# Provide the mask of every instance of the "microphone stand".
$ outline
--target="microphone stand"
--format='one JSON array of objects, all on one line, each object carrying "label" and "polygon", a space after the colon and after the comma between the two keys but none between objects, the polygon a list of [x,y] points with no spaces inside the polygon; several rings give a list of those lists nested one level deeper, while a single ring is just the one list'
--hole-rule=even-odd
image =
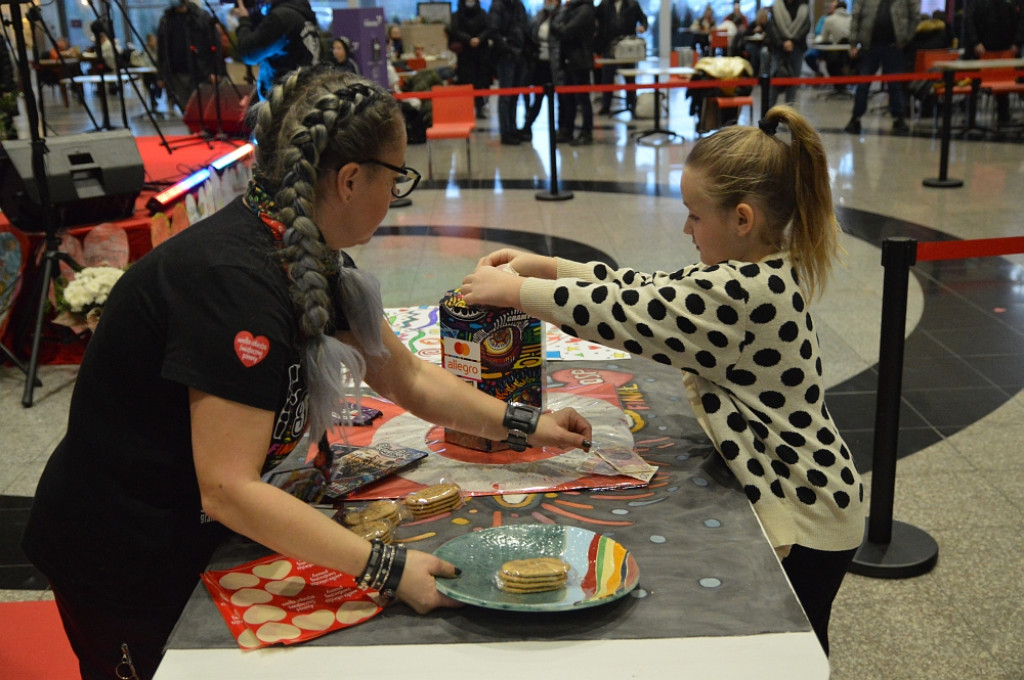
[{"label": "microphone stand", "polygon": [[[140,34],[129,18],[129,13],[121,0],[113,0],[121,11],[130,32],[138,40],[142,50],[156,67],[158,76],[167,84],[171,83],[165,73],[161,70],[158,59],[151,54],[145,40]],[[142,93],[138,85],[133,78],[129,78],[133,88],[138,95],[149,120],[153,125],[161,141],[161,145],[172,155],[173,150],[165,136],[146,97]],[[173,88],[167,87],[168,98],[177,104],[177,98]],[[184,107],[178,106],[184,112]]]},{"label": "microphone stand", "polygon": [[[42,261],[42,272],[35,282],[35,286],[38,290],[38,301],[31,353],[26,372],[26,381],[22,401],[24,407],[32,407],[34,390],[39,383],[37,376],[42,329],[48,304],[47,294],[51,280],[55,279],[59,271],[58,261],[63,261],[77,271],[82,267],[68,255],[59,251],[60,239],[57,235],[57,217],[50,195],[46,169],[45,156],[47,152],[45,141],[40,135],[38,114],[35,97],[30,86],[24,90],[26,114],[28,118],[31,141],[33,178],[37,187],[45,234],[45,249]],[[10,5],[11,21],[14,29],[19,60],[18,69],[22,83],[30,83],[26,45],[22,23],[21,3],[3,0],[0,3]]]},{"label": "microphone stand", "polygon": [[[61,67],[61,71],[66,74],[71,74],[65,57],[58,48],[56,39],[43,19],[37,6],[32,5],[26,13],[26,18],[33,24],[39,27],[53,48]],[[83,95],[81,102],[96,131],[101,129]],[[41,112],[43,109],[43,100],[41,88],[39,88],[38,100]],[[34,47],[37,64],[39,52],[34,40]],[[76,84],[71,77],[71,88],[74,93]],[[46,129],[45,115],[43,115],[43,128]]]}]

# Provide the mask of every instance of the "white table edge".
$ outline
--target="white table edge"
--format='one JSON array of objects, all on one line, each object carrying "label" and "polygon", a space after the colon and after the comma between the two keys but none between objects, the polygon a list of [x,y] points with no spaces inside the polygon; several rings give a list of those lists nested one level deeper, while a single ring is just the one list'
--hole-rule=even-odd
[{"label": "white table edge", "polygon": [[308,680],[336,680],[339,676],[388,680],[450,680],[467,672],[485,674],[488,680],[520,680],[524,677],[584,677],[590,680],[621,680],[625,678],[674,679],[685,677],[757,678],[761,680],[827,680],[830,675],[829,663],[813,631],[740,636],[687,638],[576,640],[544,642],[507,642],[452,644],[348,646],[327,647],[302,645],[246,651],[238,649],[168,649],[153,680],[192,680],[201,676],[224,680],[280,680],[287,677]]}]

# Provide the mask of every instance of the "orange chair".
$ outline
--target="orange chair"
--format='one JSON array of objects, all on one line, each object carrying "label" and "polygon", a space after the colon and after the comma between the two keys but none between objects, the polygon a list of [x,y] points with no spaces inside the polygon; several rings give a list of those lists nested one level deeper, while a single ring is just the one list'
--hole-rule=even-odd
[{"label": "orange chair", "polygon": [[710,55],[714,56],[718,51],[723,56],[729,55],[730,41],[728,31],[723,29],[714,29],[710,35],[709,50]]},{"label": "orange chair", "polygon": [[[941,48],[942,49],[928,49],[918,50],[915,55],[915,65],[914,69],[916,73],[925,73],[931,71],[937,63],[945,61],[952,61],[960,59],[960,54],[958,50]],[[971,85],[954,85],[953,96],[970,96],[972,92]],[[933,91],[941,104],[945,93],[944,82],[938,81],[933,84]]]},{"label": "orange chair", "polygon": [[722,96],[713,98],[719,110],[732,108],[741,109],[744,107],[749,107],[750,119],[750,124],[754,124],[754,103],[753,96]]},{"label": "orange chair", "polygon": [[[994,102],[993,97],[1003,95],[1008,96],[1012,94],[1024,95],[1024,83],[1018,82],[1019,73],[1015,67],[1001,67],[980,70],[980,92],[986,95],[990,101]],[[1002,52],[989,52],[981,59],[1011,59],[1015,57],[1009,50]]]},{"label": "orange chair", "polygon": [[426,69],[427,65],[427,62],[425,58],[417,57],[412,57],[406,60],[406,69],[410,71],[420,71]]},{"label": "orange chair", "polygon": [[439,96],[432,98],[432,125],[426,130],[428,159],[428,179],[433,179],[433,174],[431,141],[439,139],[466,139],[467,176],[471,176],[470,136],[476,126],[473,90],[473,85],[457,85],[455,86],[435,86],[430,89],[432,93],[463,92],[467,94],[456,96]]}]

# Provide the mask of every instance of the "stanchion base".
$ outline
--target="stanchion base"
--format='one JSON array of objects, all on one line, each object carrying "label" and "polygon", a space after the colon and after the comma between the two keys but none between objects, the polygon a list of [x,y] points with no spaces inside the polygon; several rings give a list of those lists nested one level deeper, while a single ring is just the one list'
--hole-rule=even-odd
[{"label": "stanchion base", "polygon": [[963,181],[959,179],[949,178],[945,179],[937,178],[927,178],[922,181],[924,186],[938,188],[954,188],[963,186]]},{"label": "stanchion base", "polygon": [[573,199],[575,195],[570,191],[563,191],[557,192],[543,191],[535,193],[535,199],[543,201],[560,201]]},{"label": "stanchion base", "polygon": [[390,207],[395,208],[406,207],[412,204],[412,198],[404,197],[395,199],[390,203]]},{"label": "stanchion base", "polygon": [[924,574],[931,570],[936,564],[938,555],[938,545],[932,537],[921,529],[899,521],[893,521],[891,541],[887,544],[873,543],[866,537],[857,552],[849,569],[851,573],[875,578],[894,579],[908,578]]}]

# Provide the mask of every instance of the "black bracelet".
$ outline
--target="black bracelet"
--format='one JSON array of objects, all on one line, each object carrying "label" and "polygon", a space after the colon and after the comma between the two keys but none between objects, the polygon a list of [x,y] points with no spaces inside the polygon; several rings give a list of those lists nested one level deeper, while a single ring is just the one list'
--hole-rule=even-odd
[{"label": "black bracelet", "polygon": [[394,546],[393,560],[390,566],[390,570],[386,580],[379,592],[389,599],[394,599],[397,595],[397,590],[403,574],[406,561],[406,547],[403,545]]},{"label": "black bracelet", "polygon": [[509,402],[503,421],[503,426],[509,428],[507,442],[514,451],[523,451],[528,447],[527,437],[536,431],[541,413],[539,408],[518,402]]},{"label": "black bracelet", "polygon": [[382,560],[385,544],[379,539],[373,539],[371,542],[371,552],[363,572],[358,579],[359,585],[364,588],[371,587],[382,566]]}]

